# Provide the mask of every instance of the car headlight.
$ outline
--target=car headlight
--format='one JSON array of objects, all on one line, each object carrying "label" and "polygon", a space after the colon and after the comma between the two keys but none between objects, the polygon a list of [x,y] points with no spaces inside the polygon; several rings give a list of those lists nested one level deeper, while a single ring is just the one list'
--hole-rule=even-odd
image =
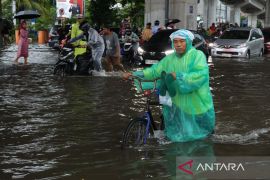
[{"label": "car headlight", "polygon": [[139,55],[143,55],[144,51],[140,46],[138,49],[138,53]]},{"label": "car headlight", "polygon": [[173,53],[175,51],[173,50],[168,50],[164,52],[166,53],[164,54],[168,55]]},{"label": "car headlight", "polygon": [[241,48],[246,47],[248,45],[245,43],[240,44],[238,47]]},{"label": "car headlight", "polygon": [[207,45],[211,48],[214,47],[218,47],[217,43],[210,43]]}]

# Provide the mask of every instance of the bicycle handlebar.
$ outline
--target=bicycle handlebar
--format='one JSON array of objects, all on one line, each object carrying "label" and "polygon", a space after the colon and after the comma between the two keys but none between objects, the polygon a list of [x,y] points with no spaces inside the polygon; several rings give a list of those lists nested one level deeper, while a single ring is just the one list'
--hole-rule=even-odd
[{"label": "bicycle handlebar", "polygon": [[153,82],[154,84],[153,88],[149,89],[146,90],[150,90],[150,94],[153,94],[151,93],[155,92],[157,85],[157,80],[159,80],[159,78],[152,80],[145,80],[144,78],[137,76],[132,75],[132,76],[129,77],[129,80],[133,80],[131,81],[137,80],[139,83],[140,91],[147,91],[143,89],[143,87],[142,83],[145,82]]}]

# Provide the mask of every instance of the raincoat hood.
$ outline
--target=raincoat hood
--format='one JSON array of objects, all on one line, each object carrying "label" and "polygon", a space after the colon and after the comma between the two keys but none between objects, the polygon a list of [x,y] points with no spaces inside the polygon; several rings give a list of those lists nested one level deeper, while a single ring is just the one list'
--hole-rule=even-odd
[{"label": "raincoat hood", "polygon": [[185,39],[186,41],[186,49],[184,53],[182,54],[184,54],[190,50],[193,46],[192,45],[192,41],[194,40],[194,36],[192,32],[185,29],[180,29],[180,30],[173,32],[170,36],[170,38],[172,42],[172,47],[174,50],[176,52],[173,42],[174,39],[177,38]]}]

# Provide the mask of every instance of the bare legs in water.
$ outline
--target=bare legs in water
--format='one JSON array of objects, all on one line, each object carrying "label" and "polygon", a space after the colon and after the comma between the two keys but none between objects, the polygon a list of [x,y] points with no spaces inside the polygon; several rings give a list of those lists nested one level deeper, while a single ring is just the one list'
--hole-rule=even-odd
[{"label": "bare legs in water", "polygon": [[[27,59],[27,57],[24,57],[24,64],[28,64]],[[20,57],[18,57],[15,59],[15,63],[18,64],[18,61]]]}]

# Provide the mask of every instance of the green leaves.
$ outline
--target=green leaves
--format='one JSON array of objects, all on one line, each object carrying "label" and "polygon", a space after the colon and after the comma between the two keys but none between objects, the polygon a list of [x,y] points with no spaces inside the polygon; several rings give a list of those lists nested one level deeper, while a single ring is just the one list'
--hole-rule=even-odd
[{"label": "green leaves", "polygon": [[117,2],[114,0],[95,0],[97,1],[92,1],[91,0],[89,9],[90,11],[90,16],[92,23],[97,24],[95,25],[99,27],[102,26],[104,24],[110,24],[115,21],[116,15],[116,14],[115,10],[111,8]]},{"label": "green leaves", "polygon": [[[104,24],[108,24],[112,25],[119,26],[122,19],[129,17],[131,17],[131,20],[133,24],[137,24],[138,25],[143,26],[144,22],[144,0],[91,0],[88,10],[90,11],[90,17],[93,24],[95,24],[100,27]],[[111,8],[118,3],[122,4],[122,8]]]}]

